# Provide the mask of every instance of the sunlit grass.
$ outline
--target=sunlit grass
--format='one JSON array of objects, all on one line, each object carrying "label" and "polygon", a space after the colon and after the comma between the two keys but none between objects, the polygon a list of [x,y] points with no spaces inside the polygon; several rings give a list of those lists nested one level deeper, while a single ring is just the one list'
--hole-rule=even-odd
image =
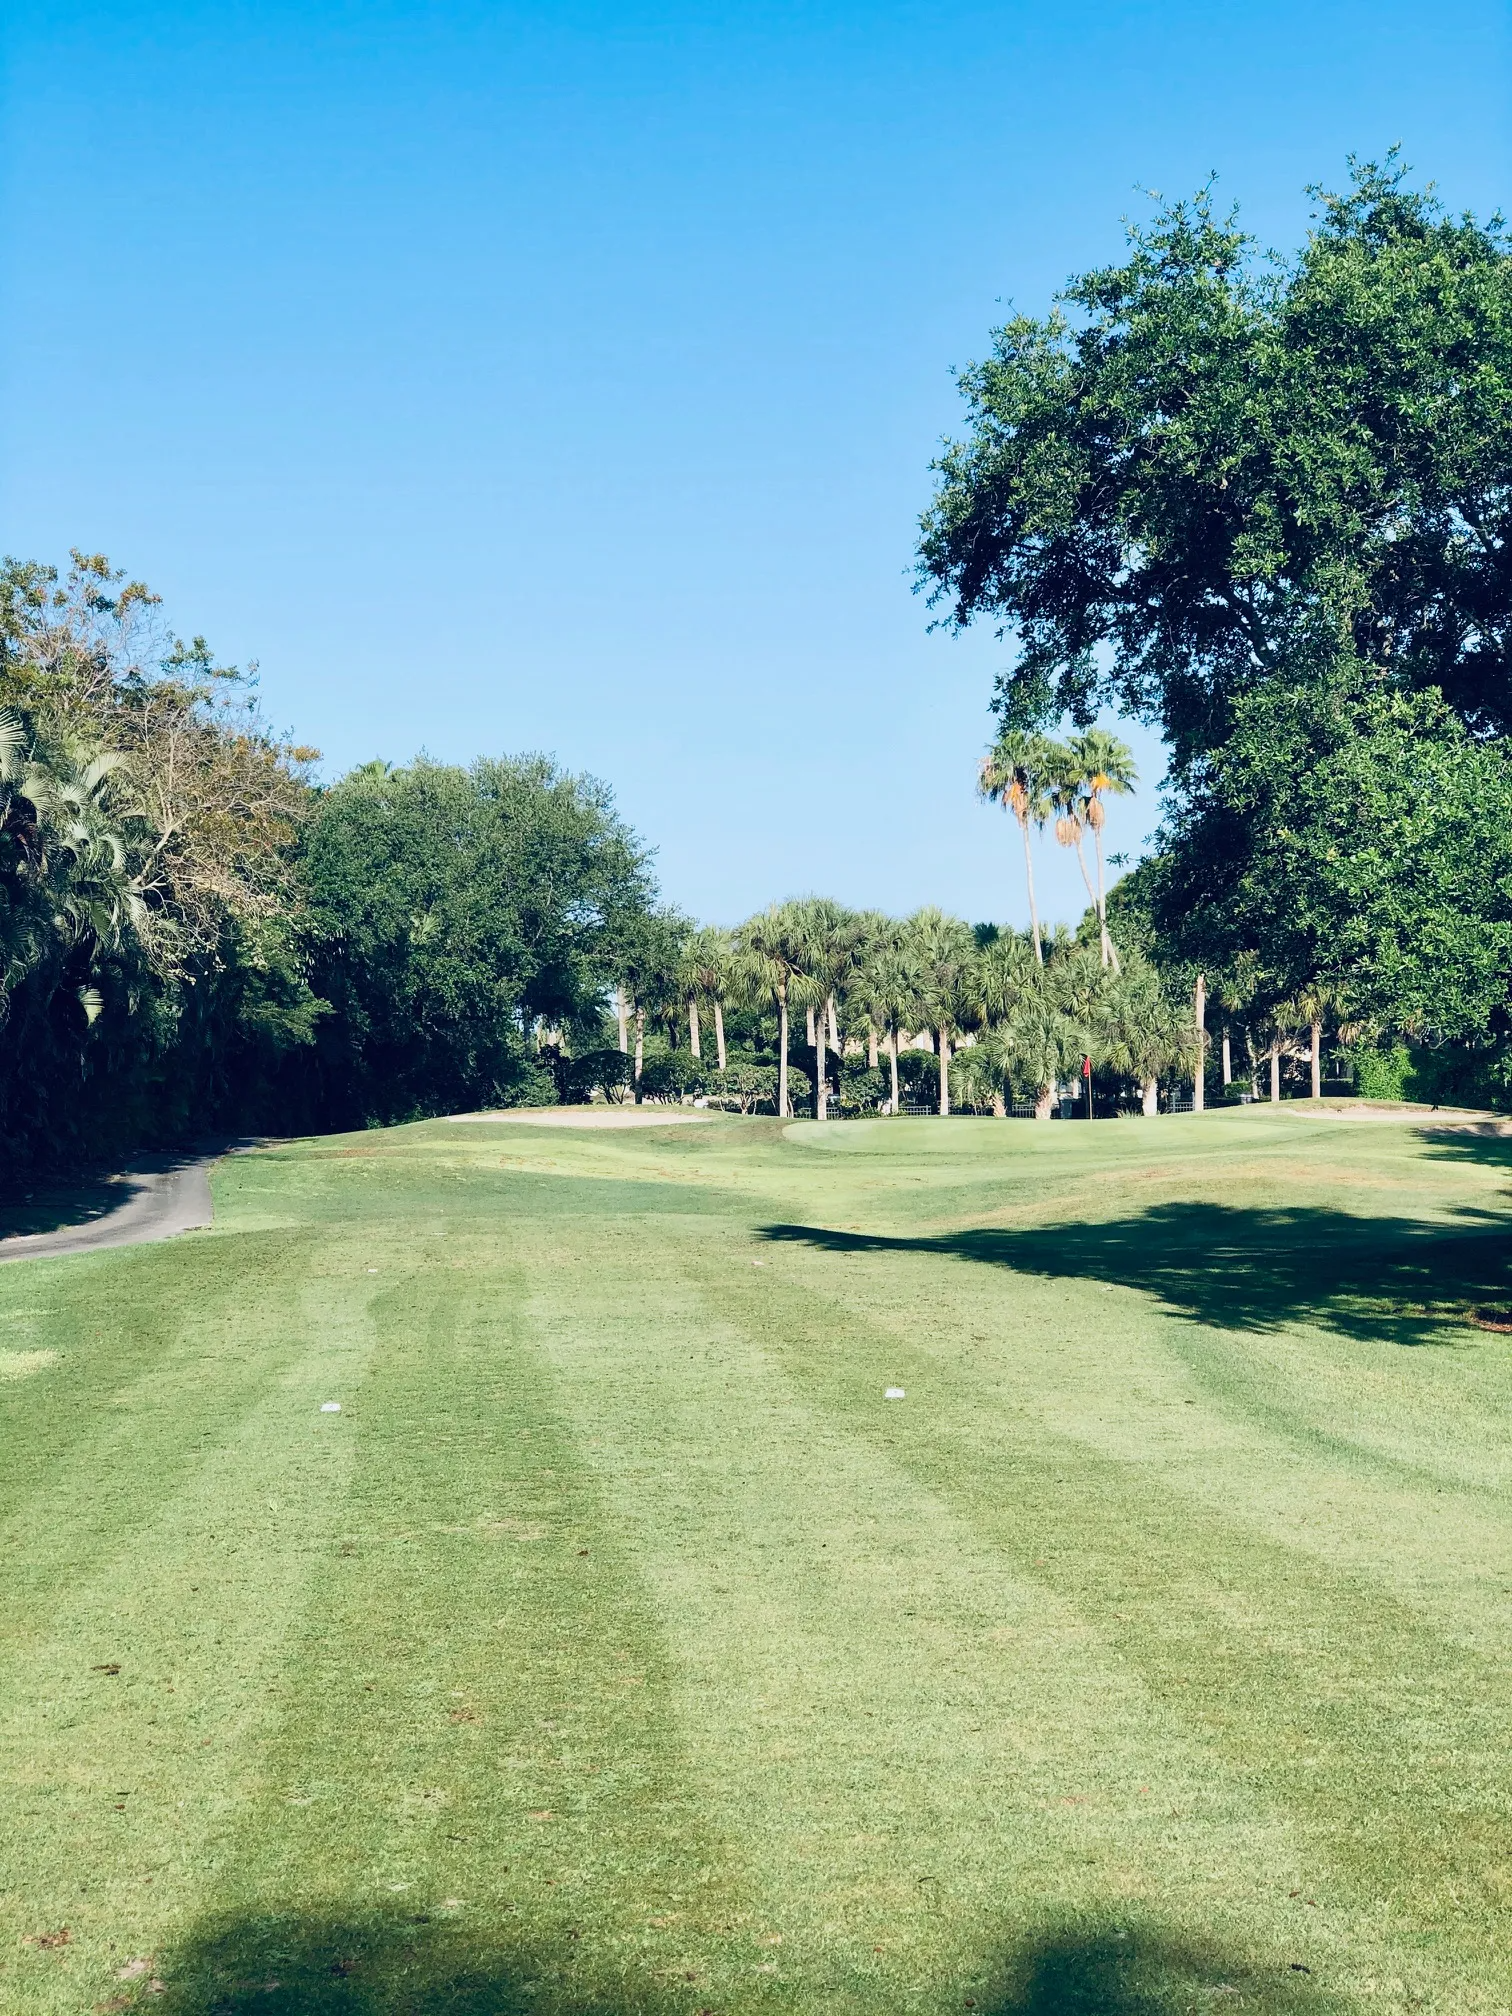
[{"label": "sunlit grass", "polygon": [[4,1577],[1,2005],[8,2011],[634,2011],[1503,2010],[1509,1957],[1512,1345],[1463,1316],[1507,1298],[1507,1143],[1282,1111],[1096,1126],[916,1121],[788,1129],[758,1121],[611,1135],[443,1123],[280,1149],[221,1167],[215,1230],[166,1245],[0,1269],[0,1574]]}]

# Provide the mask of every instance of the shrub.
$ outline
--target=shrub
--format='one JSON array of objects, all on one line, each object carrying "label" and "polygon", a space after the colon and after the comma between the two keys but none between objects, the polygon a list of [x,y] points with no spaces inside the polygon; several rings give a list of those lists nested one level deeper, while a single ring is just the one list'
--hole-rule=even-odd
[{"label": "shrub", "polygon": [[1512,1104],[1512,1055],[1504,1045],[1473,1047],[1454,1045],[1435,1048],[1398,1041],[1387,1047],[1357,1046],[1343,1053],[1352,1071],[1355,1089],[1360,1098],[1428,1104],[1505,1108]]},{"label": "shrub", "polygon": [[705,1074],[705,1090],[710,1102],[744,1114],[766,1109],[775,1111],[778,1073],[777,1067],[739,1058],[729,1060],[725,1071],[714,1070]]},{"label": "shrub", "polygon": [[875,1111],[887,1094],[888,1080],[883,1070],[870,1068],[862,1059],[842,1060],[839,1094],[840,1111],[846,1115],[859,1115]]},{"label": "shrub", "polygon": [[560,1081],[564,1103],[581,1103],[590,1100],[596,1091],[602,1091],[607,1100],[622,1099],[630,1086],[633,1072],[633,1059],[615,1046],[590,1049],[578,1056],[562,1060]]},{"label": "shrub", "polygon": [[659,1054],[647,1054],[644,1059],[641,1083],[642,1096],[658,1100],[679,1099],[685,1094],[695,1094],[702,1090],[706,1074],[702,1060],[694,1059],[688,1051],[669,1051]]}]

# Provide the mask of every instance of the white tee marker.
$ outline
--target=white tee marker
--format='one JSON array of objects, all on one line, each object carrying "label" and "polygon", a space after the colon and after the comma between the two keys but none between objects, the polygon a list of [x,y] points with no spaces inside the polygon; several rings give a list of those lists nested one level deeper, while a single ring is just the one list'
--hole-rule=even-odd
[{"label": "white tee marker", "polygon": [[906,1396],[905,1389],[893,1385],[884,1390],[884,1400],[903,1400]]},{"label": "white tee marker", "polygon": [[321,1404],[320,1411],[327,1413],[336,1413],[341,1411],[341,1403],[329,1401]]}]

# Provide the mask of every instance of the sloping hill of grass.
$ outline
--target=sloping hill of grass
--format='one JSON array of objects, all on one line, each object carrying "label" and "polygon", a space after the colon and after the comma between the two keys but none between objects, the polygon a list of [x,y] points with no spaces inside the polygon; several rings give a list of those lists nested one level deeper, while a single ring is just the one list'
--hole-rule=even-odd
[{"label": "sloping hill of grass", "polygon": [[799,1126],[754,1121],[621,1133],[442,1123],[268,1150],[217,1171],[217,1229],[169,1244],[0,1270],[1,2004],[9,2012],[588,2012],[905,2011],[1493,2011],[1507,2008],[1512,1794],[1512,1341],[1463,1320],[1508,1300],[1507,1142],[1281,1110],[1090,1127],[961,1121]]}]

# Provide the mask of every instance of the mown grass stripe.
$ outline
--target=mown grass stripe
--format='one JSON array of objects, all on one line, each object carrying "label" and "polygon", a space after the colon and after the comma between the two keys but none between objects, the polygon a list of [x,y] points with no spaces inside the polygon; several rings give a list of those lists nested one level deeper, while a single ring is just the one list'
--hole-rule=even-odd
[{"label": "mown grass stripe", "polygon": [[[1311,1867],[1304,1889],[1328,1912],[1330,1942],[1358,1988],[1364,1955],[1388,1941],[1417,1989],[1446,1967],[1463,2007],[1498,2007],[1502,1940],[1489,1929],[1503,1904],[1512,1845],[1512,1773],[1503,1736],[1512,1702],[1506,1662],[1479,1658],[1387,1592],[1266,1535],[1248,1514],[1246,1466],[1227,1466],[1227,1503],[1159,1465],[1117,1460],[1013,1401],[1011,1340],[992,1378],[960,1352],[951,1336],[957,1284],[953,1262],[920,1257],[904,1270],[911,1301],[933,1308],[935,1325],[875,1340],[919,1404],[886,1419],[854,1377],[852,1356],[829,1347],[869,1258],[804,1253],[756,1294],[781,1296],[783,1360],[795,1382],[959,1510],[1003,1557],[1035,1573],[1138,1673],[1151,1696],[1170,1705],[1216,1768],[1239,1776],[1274,1813],[1288,1817]],[[1128,1357],[1118,1352],[1108,1370],[1111,1385],[1122,1385]],[[1005,1277],[1005,1300],[1034,1291]],[[1381,1899],[1390,1899],[1390,1931],[1377,1922]],[[1280,1895],[1280,1871],[1264,1873],[1273,1900]],[[900,1301],[897,1261],[891,1263],[892,1306]]]},{"label": "mown grass stripe", "polygon": [[267,1979],[299,2010],[362,2008],[699,2008],[708,1998],[699,1931],[732,1917],[726,1871],[685,1784],[676,1728],[669,1722],[664,1648],[613,1520],[605,1517],[522,1318],[521,1276],[493,1246],[457,1265],[468,1235],[457,1228],[386,1300],[387,1336],[365,1391],[361,1445],[339,1544],[322,1564],[301,1644],[282,1676],[280,1726],[264,1752],[260,1787],[220,1851],[223,1873],[210,1909],[171,1955],[169,2009],[264,2009]]}]

